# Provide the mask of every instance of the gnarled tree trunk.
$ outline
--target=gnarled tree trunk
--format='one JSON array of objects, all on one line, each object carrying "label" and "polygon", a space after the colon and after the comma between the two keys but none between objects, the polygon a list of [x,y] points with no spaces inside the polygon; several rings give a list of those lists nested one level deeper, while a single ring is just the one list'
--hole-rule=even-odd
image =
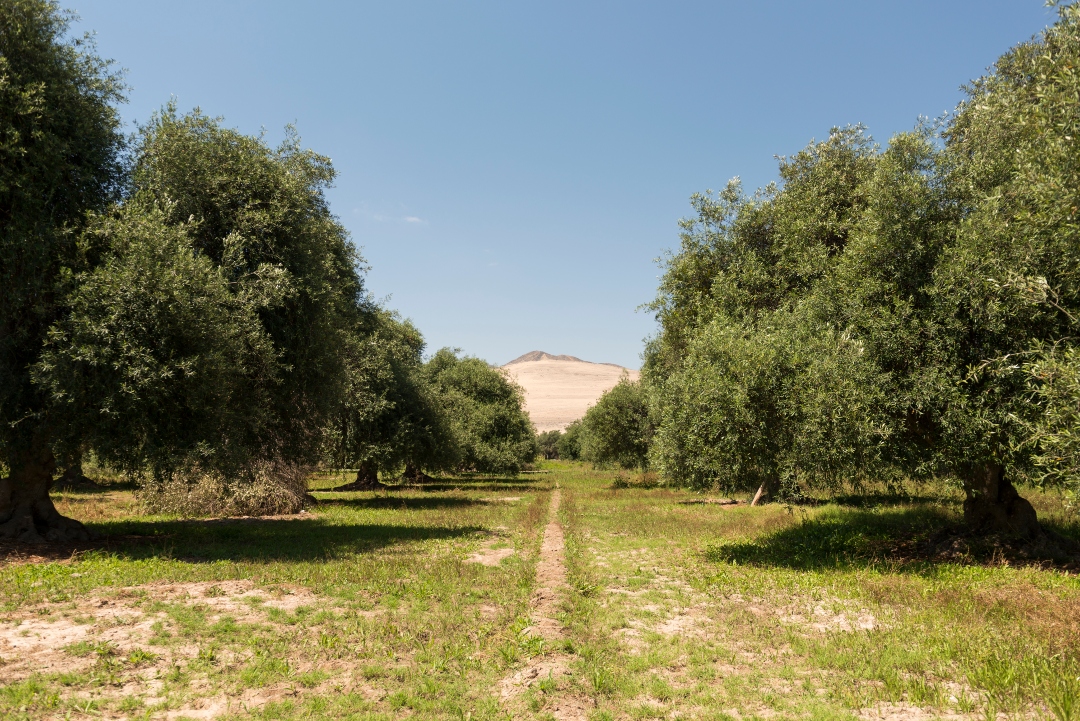
[{"label": "gnarled tree trunk", "polygon": [[62,516],[55,508],[49,495],[55,464],[52,454],[45,443],[36,439],[24,447],[15,449],[9,460],[10,474],[7,478],[0,479],[0,537],[33,543],[89,540],[90,534],[82,523]]},{"label": "gnarled tree trunk", "polygon": [[963,506],[965,522],[975,530],[991,533],[1000,533],[1030,538],[1040,534],[1043,530],[1038,522],[1036,512],[1030,503],[1021,497],[1006,477],[1004,467],[997,464],[985,464],[971,468],[964,481],[966,496]]},{"label": "gnarled tree trunk", "polygon": [[402,479],[408,482],[415,483],[423,483],[433,481],[434,479],[423,472],[420,468],[410,463],[406,465],[406,468],[402,478]]},{"label": "gnarled tree trunk", "polygon": [[83,473],[83,469],[81,455],[60,476],[53,485],[53,490],[94,488],[98,485]]},{"label": "gnarled tree trunk", "polygon": [[375,490],[382,488],[378,480],[377,469],[371,464],[366,462],[361,464],[357,471],[356,477],[354,481],[344,485],[333,488],[332,491],[352,491]]}]

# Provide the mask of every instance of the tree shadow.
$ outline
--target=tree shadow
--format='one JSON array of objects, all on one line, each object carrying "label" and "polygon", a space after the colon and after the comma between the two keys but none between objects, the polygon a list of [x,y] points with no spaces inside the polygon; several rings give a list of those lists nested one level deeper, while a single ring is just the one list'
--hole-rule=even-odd
[{"label": "tree shadow", "polygon": [[913,506],[883,506],[874,511],[857,508],[832,506],[813,516],[758,538],[724,542],[709,547],[704,554],[708,560],[760,567],[775,567],[806,571],[830,569],[884,567],[893,570],[921,573],[943,563],[966,565],[1030,565],[1068,570],[1080,570],[1080,559],[1072,547],[1078,529],[1046,524],[1051,532],[1046,539],[1028,540],[974,533],[958,522],[956,516],[938,503]]},{"label": "tree shadow", "polygon": [[85,545],[131,560],[166,557],[189,562],[235,561],[240,562],[317,561],[354,556],[401,544],[436,539],[459,538],[486,532],[481,526],[462,526],[458,527],[378,524],[336,524],[325,519],[316,517],[299,519],[264,519],[260,518],[158,521],[132,520],[88,525],[103,536],[99,541]]},{"label": "tree shadow", "polygon": [[369,509],[412,510],[433,510],[447,508],[459,508],[486,505],[490,502],[479,499],[447,496],[441,497],[378,495],[369,497],[351,498],[318,498],[318,507],[343,507]]},{"label": "tree shadow", "polygon": [[830,501],[841,506],[852,508],[871,508],[909,506],[923,504],[948,504],[952,499],[931,495],[911,495],[903,493],[886,493],[877,493],[848,494],[833,496]]},{"label": "tree shadow", "polygon": [[515,481],[503,481],[463,482],[450,481],[424,484],[410,487],[410,489],[426,492],[471,491],[538,491],[551,490],[550,484],[530,480],[526,481],[519,480]]},{"label": "tree shadow", "polygon": [[120,491],[138,491],[138,485],[134,481],[126,480],[93,481],[89,483],[62,484],[56,481],[50,491],[51,495],[91,496]]}]

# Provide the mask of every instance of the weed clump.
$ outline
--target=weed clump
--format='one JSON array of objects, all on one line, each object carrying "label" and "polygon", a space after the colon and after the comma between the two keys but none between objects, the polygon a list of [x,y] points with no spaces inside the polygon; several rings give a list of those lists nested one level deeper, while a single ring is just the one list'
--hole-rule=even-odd
[{"label": "weed clump", "polygon": [[259,516],[297,513],[308,501],[307,484],[310,469],[304,466],[276,461],[255,461],[234,474],[227,475],[223,472],[195,467],[180,470],[162,478],[153,479],[142,486],[136,495],[139,503],[146,512],[187,517],[214,516]]}]

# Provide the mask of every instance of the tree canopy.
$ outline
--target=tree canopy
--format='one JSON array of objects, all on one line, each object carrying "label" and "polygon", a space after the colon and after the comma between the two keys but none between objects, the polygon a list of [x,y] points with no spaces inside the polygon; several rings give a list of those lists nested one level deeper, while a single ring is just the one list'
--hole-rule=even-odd
[{"label": "tree canopy", "polygon": [[245,136],[196,111],[181,117],[169,106],[141,131],[128,196],[117,207],[96,217],[85,237],[102,262],[76,278],[69,314],[54,326],[37,377],[52,393],[65,436],[90,445],[104,460],[128,469],[151,468],[159,474],[190,463],[233,473],[255,458],[287,462],[313,462],[318,456],[323,426],[340,398],[346,375],[341,349],[363,309],[356,251],[326,205],[322,190],[334,179],[328,159],[301,149],[294,133],[277,149],[268,148],[261,138]]},{"label": "tree canopy", "polygon": [[87,534],[80,524],[61,518],[47,497],[55,462],[49,391],[33,382],[30,372],[40,360],[49,327],[63,315],[74,277],[94,262],[79,241],[88,211],[101,211],[119,197],[124,176],[121,156],[124,146],[115,104],[123,100],[124,88],[119,74],[96,54],[91,37],[69,38],[68,33],[72,17],[45,0],[10,0],[0,4],[0,451],[10,474],[0,482],[0,536],[27,540],[81,538]]},{"label": "tree canopy", "polygon": [[539,452],[535,430],[523,407],[523,391],[501,371],[474,357],[461,357],[453,350],[445,348],[435,353],[425,366],[425,374],[449,421],[457,447],[457,467],[483,472],[512,474],[520,472]]},{"label": "tree canopy", "polygon": [[615,465],[627,469],[647,470],[648,464],[648,452],[653,428],[650,423],[648,401],[641,382],[632,381],[624,374],[617,385],[607,391],[587,411],[582,420],[581,441],[581,454],[585,459],[601,465]]},{"label": "tree canopy", "polygon": [[383,308],[364,316],[360,327],[351,335],[347,348],[348,375],[342,403],[329,429],[329,454],[339,467],[357,467],[357,487],[375,487],[379,473],[392,474],[406,466],[417,469],[442,470],[451,468],[457,462],[457,445],[449,420],[424,373],[422,336],[411,323]]},{"label": "tree canopy", "polygon": [[959,483],[967,491],[966,516],[972,525],[1027,534],[1038,532],[1033,509],[1016,494],[1009,478],[1076,484],[1076,476],[1037,469],[1070,462],[1059,450],[1074,420],[1059,408],[1077,401],[1067,390],[1080,288],[1076,223],[1078,163],[1076,148],[1080,13],[1068,5],[1055,26],[1000,58],[992,72],[971,86],[968,98],[948,120],[896,136],[881,150],[860,127],[841,128],[780,163],[780,182],[747,197],[736,180],[720,193],[694,196],[695,217],[684,221],[681,250],[669,259],[654,308],[662,329],[647,349],[645,371],[658,421],[652,460],[667,479],[700,487],[834,488],[866,479],[917,478]]}]

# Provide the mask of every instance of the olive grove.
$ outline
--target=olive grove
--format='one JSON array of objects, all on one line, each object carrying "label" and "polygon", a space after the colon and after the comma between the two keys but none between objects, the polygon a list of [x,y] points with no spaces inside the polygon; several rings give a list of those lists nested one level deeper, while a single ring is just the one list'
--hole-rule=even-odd
[{"label": "olive grove", "polygon": [[1002,56],[990,73],[973,84],[955,113],[937,124],[923,123],[880,148],[861,127],[840,128],[780,163],[780,182],[747,196],[736,179],[722,191],[693,197],[696,215],[682,222],[682,248],[668,260],[654,309],[662,329],[647,347],[644,376],[657,429],[650,451],[653,464],[668,480],[697,487],[720,486],[772,493],[912,478],[959,485],[965,490],[964,518],[975,528],[1030,536],[1040,532],[1033,508],[1015,491],[1014,479],[1078,487],[1072,432],[1078,428],[1075,340],[1080,300],[1080,250],[1077,219],[1080,160],[1075,139],[1080,128],[1080,8],[1068,5],[1053,28]]}]

